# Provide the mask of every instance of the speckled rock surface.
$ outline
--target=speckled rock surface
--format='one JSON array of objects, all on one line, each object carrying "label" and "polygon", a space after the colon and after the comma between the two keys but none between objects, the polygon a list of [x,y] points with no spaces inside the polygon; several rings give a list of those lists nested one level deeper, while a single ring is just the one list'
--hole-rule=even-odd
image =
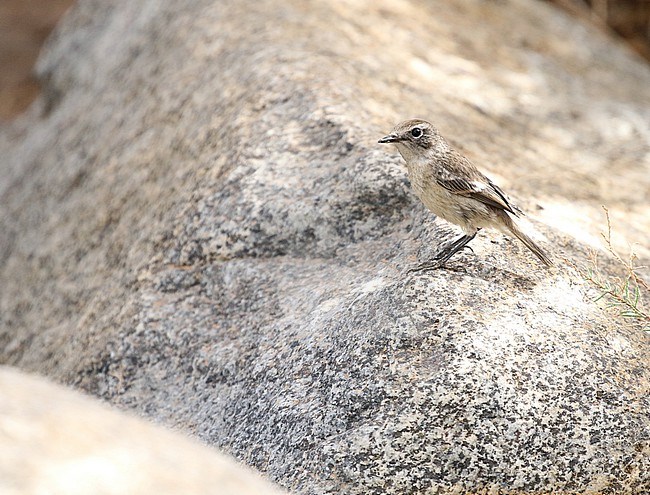
[{"label": "speckled rock surface", "polygon": [[[617,246],[636,241],[642,262],[649,257],[650,69],[623,48],[540,2],[442,2],[142,1],[80,1],[51,42],[38,65],[48,95],[28,115],[0,133],[0,361],[39,372],[191,434],[236,456],[297,494],[524,493],[644,493],[650,490],[649,340],[642,332],[593,303],[593,292],[562,260],[581,263],[605,226],[600,204],[609,206]],[[405,270],[431,255],[450,230],[427,213],[412,195],[398,153],[375,143],[397,121],[416,115],[430,120],[526,209],[539,241],[559,261],[556,269],[544,271],[522,246],[494,232],[482,232],[445,270],[405,276]]]}]

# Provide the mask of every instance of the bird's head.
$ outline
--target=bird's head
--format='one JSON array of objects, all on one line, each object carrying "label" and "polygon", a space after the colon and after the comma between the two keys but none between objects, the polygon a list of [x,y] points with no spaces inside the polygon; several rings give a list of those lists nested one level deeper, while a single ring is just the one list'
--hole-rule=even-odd
[{"label": "bird's head", "polygon": [[427,155],[429,150],[439,147],[444,141],[434,126],[426,121],[418,119],[413,119],[404,121],[395,126],[392,132],[378,141],[380,144],[388,143],[395,144],[402,155],[406,160],[420,156]]}]

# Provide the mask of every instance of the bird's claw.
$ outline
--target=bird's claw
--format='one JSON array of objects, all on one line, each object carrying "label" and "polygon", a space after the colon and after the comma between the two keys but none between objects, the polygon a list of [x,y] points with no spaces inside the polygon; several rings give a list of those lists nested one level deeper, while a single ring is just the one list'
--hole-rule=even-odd
[{"label": "bird's claw", "polygon": [[416,267],[407,270],[407,274],[409,274],[426,271],[434,270],[442,267],[448,258],[442,254],[438,254],[429,261],[422,263]]},{"label": "bird's claw", "polygon": [[434,270],[439,268],[443,266],[443,262],[425,262],[427,263],[423,263],[416,267],[407,270],[407,274],[417,273],[420,272]]}]

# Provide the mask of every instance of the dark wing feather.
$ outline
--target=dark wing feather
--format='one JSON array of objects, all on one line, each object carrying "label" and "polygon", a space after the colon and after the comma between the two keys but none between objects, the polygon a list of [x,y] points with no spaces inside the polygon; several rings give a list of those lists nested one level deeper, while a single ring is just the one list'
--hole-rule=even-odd
[{"label": "dark wing feather", "polygon": [[499,196],[503,203],[507,206],[505,209],[510,212],[517,216],[521,211],[516,205],[512,204],[503,191],[495,184],[488,178],[486,177],[487,182],[494,192]]},{"label": "dark wing feather", "polygon": [[511,204],[502,190],[489,179],[479,172],[469,160],[454,152],[449,163],[457,166],[451,166],[441,170],[436,178],[439,185],[451,192],[459,195],[469,197],[498,209],[505,210],[517,216],[516,208]]}]

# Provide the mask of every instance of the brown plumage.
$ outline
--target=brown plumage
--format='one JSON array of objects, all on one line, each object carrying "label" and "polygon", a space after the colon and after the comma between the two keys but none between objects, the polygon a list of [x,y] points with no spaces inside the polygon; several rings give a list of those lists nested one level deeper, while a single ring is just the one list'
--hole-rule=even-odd
[{"label": "brown plumage", "polygon": [[465,157],[451,147],[434,126],[423,120],[415,119],[403,122],[397,125],[390,134],[381,139],[378,143],[391,143],[395,145],[406,162],[410,181],[417,195],[428,209],[445,220],[459,226],[466,234],[440,253],[430,262],[424,264],[417,269],[429,269],[439,267],[474,238],[477,232],[483,227],[494,228],[516,237],[547,266],[552,266],[552,261],[536,243],[520,230],[513,219],[521,212],[513,205],[502,190],[480,171]]}]

